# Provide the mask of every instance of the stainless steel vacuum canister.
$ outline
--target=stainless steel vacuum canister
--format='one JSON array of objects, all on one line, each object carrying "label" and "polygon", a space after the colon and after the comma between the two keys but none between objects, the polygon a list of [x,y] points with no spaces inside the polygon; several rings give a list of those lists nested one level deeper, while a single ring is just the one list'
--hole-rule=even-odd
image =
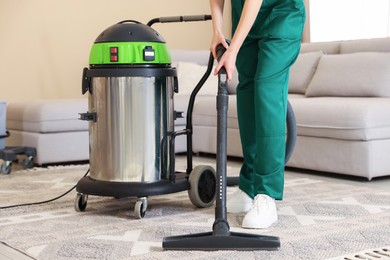
[{"label": "stainless steel vacuum canister", "polygon": [[172,68],[169,53],[162,37],[150,27],[134,21],[124,21],[112,26],[104,31],[96,40],[91,50],[90,59],[90,69],[84,69],[83,80],[83,93],[89,92],[89,111],[81,115],[83,119],[89,120],[90,152],[90,178],[98,181],[121,182],[154,182],[165,178],[170,171],[169,157],[175,152],[169,150],[169,133],[174,132],[174,123],[173,96],[177,86],[176,69]]}]

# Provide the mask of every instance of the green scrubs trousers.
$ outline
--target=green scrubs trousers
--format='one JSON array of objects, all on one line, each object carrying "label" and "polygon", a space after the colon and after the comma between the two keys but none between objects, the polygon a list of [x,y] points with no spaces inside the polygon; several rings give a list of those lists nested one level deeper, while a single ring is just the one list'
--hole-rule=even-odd
[{"label": "green scrubs trousers", "polygon": [[[239,77],[239,83],[237,87],[237,106],[238,120],[244,160],[240,173],[240,189],[253,198],[258,194],[265,194],[278,200],[283,199],[286,138],[286,119],[289,69],[296,59],[299,52],[305,18],[305,8],[302,0],[264,0],[255,22],[243,44],[237,56],[236,65]],[[245,0],[232,0],[232,17],[233,35],[237,26]]]}]

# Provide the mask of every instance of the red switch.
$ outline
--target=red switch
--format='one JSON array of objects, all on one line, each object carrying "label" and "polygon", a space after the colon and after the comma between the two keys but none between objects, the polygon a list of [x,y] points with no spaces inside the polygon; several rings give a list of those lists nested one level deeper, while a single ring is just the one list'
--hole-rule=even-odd
[{"label": "red switch", "polygon": [[117,54],[118,52],[118,47],[110,47],[110,53],[113,54]]},{"label": "red switch", "polygon": [[110,47],[110,62],[118,62],[118,47]]},{"label": "red switch", "polygon": [[118,60],[118,56],[116,55],[112,55],[111,53],[110,57],[110,61],[113,62],[117,62]]}]

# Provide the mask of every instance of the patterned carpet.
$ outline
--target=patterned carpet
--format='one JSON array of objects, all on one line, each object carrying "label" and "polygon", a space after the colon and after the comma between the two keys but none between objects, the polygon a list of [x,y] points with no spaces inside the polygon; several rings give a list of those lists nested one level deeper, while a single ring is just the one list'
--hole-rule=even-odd
[{"label": "patterned carpet", "polygon": [[[363,259],[353,257],[359,252],[369,250],[381,253],[376,256],[364,259],[388,259],[385,255],[390,253],[390,192],[381,191],[315,179],[309,175],[302,177],[286,172],[285,199],[277,203],[279,214],[279,223],[266,230],[247,230],[239,228],[243,215],[228,214],[228,220],[232,231],[277,236],[281,239],[281,248],[277,251],[166,251],[162,250],[162,237],[210,231],[214,220],[214,208],[198,209],[191,204],[186,191],[168,195],[150,197],[146,216],[142,219],[135,219],[133,211],[136,198],[117,199],[108,197],[89,196],[87,209],[83,212],[74,211],[75,191],[53,202],[36,205],[4,209],[0,209],[0,240],[38,259],[174,259],[331,259]],[[88,169],[88,165],[75,165],[14,171],[9,175],[0,175],[0,207],[17,204],[51,199],[65,192],[75,185]],[[228,165],[228,175],[238,174],[239,162],[233,162]],[[214,164],[212,159],[195,157],[194,165],[205,164]],[[177,169],[184,168],[184,158],[177,158]],[[228,187],[228,195],[234,191],[236,187]]]}]

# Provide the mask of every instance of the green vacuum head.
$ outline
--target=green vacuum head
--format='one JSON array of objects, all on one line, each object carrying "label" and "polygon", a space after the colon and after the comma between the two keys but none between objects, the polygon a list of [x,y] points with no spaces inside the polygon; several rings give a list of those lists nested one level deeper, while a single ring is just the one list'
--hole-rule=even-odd
[{"label": "green vacuum head", "polygon": [[89,60],[89,65],[137,65],[171,64],[171,57],[165,42],[163,38],[154,30],[148,26],[133,20],[127,20],[118,23],[104,30],[96,39],[91,49]]}]

